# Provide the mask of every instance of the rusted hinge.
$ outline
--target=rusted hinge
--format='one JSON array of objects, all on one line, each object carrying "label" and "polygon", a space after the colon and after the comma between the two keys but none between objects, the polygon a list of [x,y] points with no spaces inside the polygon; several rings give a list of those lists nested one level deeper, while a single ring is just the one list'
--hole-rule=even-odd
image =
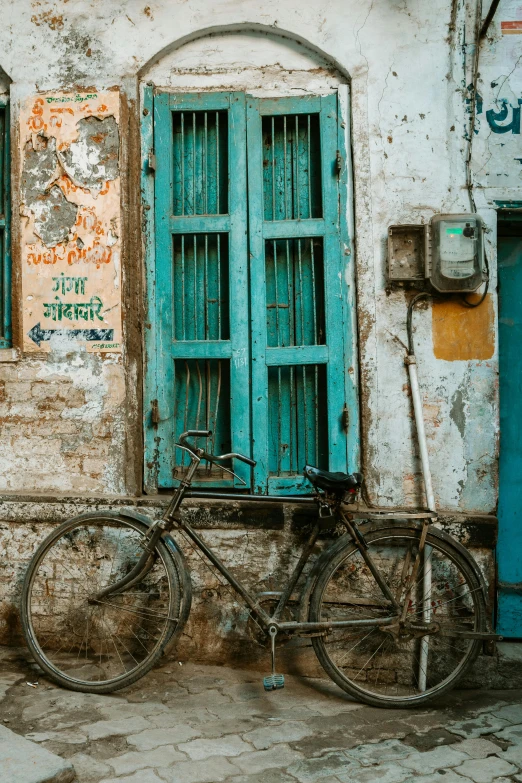
[{"label": "rusted hinge", "polygon": [[346,403],[345,403],[343,408],[342,415],[342,426],[344,431],[348,433],[350,421],[350,412],[348,407]]},{"label": "rusted hinge", "polygon": [[160,420],[159,408],[157,399],[151,400],[151,421],[153,426],[155,427],[159,424]]},{"label": "rusted hinge", "polygon": [[341,173],[343,169],[343,160],[342,155],[340,150],[337,150],[336,155],[336,160],[335,162],[337,175],[340,176]]}]

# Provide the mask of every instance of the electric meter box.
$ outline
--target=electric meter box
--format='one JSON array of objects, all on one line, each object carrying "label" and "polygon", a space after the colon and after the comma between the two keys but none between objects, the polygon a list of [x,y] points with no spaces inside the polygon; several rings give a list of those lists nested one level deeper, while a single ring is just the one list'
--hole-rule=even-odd
[{"label": "electric meter box", "polygon": [[441,292],[473,292],[483,283],[484,260],[483,221],[477,214],[457,214],[455,215],[436,215],[431,220],[431,257],[427,276],[435,289]]}]

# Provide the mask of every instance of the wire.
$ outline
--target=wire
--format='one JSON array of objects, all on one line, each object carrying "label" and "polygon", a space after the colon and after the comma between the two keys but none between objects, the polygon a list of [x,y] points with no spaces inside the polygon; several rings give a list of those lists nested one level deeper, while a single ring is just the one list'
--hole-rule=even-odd
[{"label": "wire", "polygon": [[[473,61],[471,87],[471,98],[469,135],[467,152],[465,164],[466,168],[466,184],[472,212],[476,214],[477,210],[473,190],[473,180],[471,167],[473,146],[473,141],[475,133],[477,101],[477,88],[479,73],[479,60],[482,40],[498,4],[493,2],[485,24],[481,28],[482,2],[478,0],[477,6],[475,28],[475,49]],[[481,305],[484,301],[488,292],[490,278],[489,265],[486,252],[484,254],[486,271],[485,288],[480,299],[473,303],[468,300],[465,295],[461,295],[461,301],[464,306],[470,308],[475,308]]]},{"label": "wire", "polygon": [[407,316],[407,320],[406,324],[407,326],[408,344],[408,354],[413,356],[414,350],[412,328],[412,323],[413,311],[415,306],[421,299],[428,298],[432,296],[432,294],[428,292],[422,292],[413,297],[408,306]]}]

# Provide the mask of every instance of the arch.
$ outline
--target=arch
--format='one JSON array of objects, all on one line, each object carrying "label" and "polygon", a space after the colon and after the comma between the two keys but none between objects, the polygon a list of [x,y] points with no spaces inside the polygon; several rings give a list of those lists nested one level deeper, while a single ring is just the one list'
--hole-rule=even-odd
[{"label": "arch", "polygon": [[264,25],[260,23],[245,22],[226,25],[217,25],[201,28],[177,39],[161,49],[146,62],[138,71],[138,79],[143,80],[148,72],[152,68],[164,58],[172,54],[186,45],[202,38],[208,38],[213,36],[237,33],[261,33],[273,39],[278,38],[304,47],[310,54],[320,58],[331,65],[348,84],[351,80],[351,75],[339,61],[304,37],[287,30],[268,25]]}]

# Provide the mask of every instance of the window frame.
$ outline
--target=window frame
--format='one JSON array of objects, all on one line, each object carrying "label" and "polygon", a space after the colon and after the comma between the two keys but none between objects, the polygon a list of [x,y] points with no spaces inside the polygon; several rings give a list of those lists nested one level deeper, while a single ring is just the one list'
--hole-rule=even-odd
[{"label": "window frame", "polygon": [[[173,473],[176,463],[174,445],[180,433],[175,431],[174,359],[221,359],[229,362],[230,386],[231,450],[249,455],[251,448],[249,389],[249,334],[248,301],[243,294],[248,285],[247,211],[244,193],[234,185],[233,177],[246,184],[246,134],[245,95],[241,92],[222,92],[182,94],[159,91],[147,96],[151,104],[153,149],[156,161],[151,208],[155,222],[153,229],[155,245],[154,257],[150,259],[148,282],[149,301],[148,324],[154,323],[155,344],[149,341],[147,379],[148,397],[157,401],[160,422],[152,423],[151,408],[145,404],[147,457],[154,454],[148,477],[160,488],[171,488],[175,482]],[[172,314],[173,280],[172,239],[177,234],[228,233],[230,333],[228,340],[175,340]],[[228,111],[228,211],[226,215],[208,215],[174,216],[173,209],[172,112],[177,111],[220,111],[224,109]],[[250,469],[243,462],[233,467],[239,478],[193,481],[193,485],[223,489],[244,486],[240,479],[250,484]],[[173,337],[167,346],[169,333]],[[151,329],[148,337],[153,338]]]},{"label": "window frame", "polygon": [[[178,106],[183,105],[205,109],[202,99],[220,95],[216,92],[202,93],[178,93],[148,85],[142,87],[141,184],[146,286],[146,317],[144,333],[145,356],[143,421],[144,431],[144,484],[146,492],[156,492],[159,487],[168,488],[160,476],[172,475],[172,461],[165,449],[168,440],[172,454],[177,433],[173,432],[172,402],[168,400],[168,384],[162,374],[156,273],[158,236],[155,207],[155,191],[158,185],[156,166],[161,165],[158,139],[155,135],[154,108],[159,96],[164,95],[166,101],[174,100]],[[349,88],[341,84],[336,93],[330,95],[330,100],[336,99],[335,118],[330,107],[332,143],[340,153],[325,165],[337,168],[338,174],[334,197],[338,206],[338,221],[336,229],[338,259],[334,276],[342,307],[342,323],[337,326],[340,336],[336,361],[341,362],[340,385],[334,405],[330,406],[328,428],[335,428],[336,436],[343,429],[342,447],[336,449],[335,459],[330,458],[329,469],[334,470],[358,470],[360,457],[354,263],[353,246],[353,187],[350,156]],[[251,351],[254,339],[251,323],[247,325],[248,355],[248,374],[242,393],[241,417],[249,419],[244,427],[241,448],[236,438],[234,448],[257,459],[259,450],[259,424],[252,409],[253,395],[248,384],[254,373]],[[252,488],[256,492],[276,494],[297,494],[310,491],[310,487],[301,481],[280,482],[280,487],[268,481],[268,465],[257,469]],[[244,150],[244,168],[250,164],[246,148],[249,143],[247,106],[252,97],[247,93],[230,93],[243,95],[245,100],[244,122],[237,116],[237,131],[242,126],[244,130],[243,141],[236,135],[235,140]],[[244,235],[249,232],[250,246],[245,245],[245,258],[249,258],[252,251],[253,226],[245,207]],[[236,466],[250,486],[250,471],[238,462]],[[248,279],[248,307],[252,318],[252,280]],[[154,423],[154,401],[158,401],[160,423]],[[320,96],[309,96],[312,104],[322,100]],[[325,181],[323,177],[321,197],[325,198]],[[232,414],[232,438],[235,431],[234,411]],[[286,100],[304,101],[306,95]],[[328,291],[334,278],[329,274]],[[341,400],[348,414],[343,416]],[[275,106],[282,99],[272,99]],[[229,145],[233,141],[229,133]]]},{"label": "window frame", "polygon": [[7,349],[12,347],[12,272],[11,245],[11,175],[10,144],[10,124],[9,97],[4,95],[0,97],[0,108],[5,110],[4,142],[2,151],[3,155],[2,184],[3,201],[0,205],[0,227],[4,231],[3,250],[0,254],[0,273],[2,280],[3,301],[2,306],[2,322],[0,326],[0,349]]},{"label": "window frame", "polygon": [[[343,408],[347,408],[351,420],[354,412],[354,398],[350,397],[345,377],[351,364],[347,341],[347,291],[342,260],[342,225],[345,221],[340,195],[342,187],[341,174],[346,168],[345,145],[339,146],[339,109],[337,92],[324,96],[304,96],[284,98],[255,98],[247,95],[247,132],[249,187],[249,216],[252,339],[252,394],[257,403],[252,408],[252,427],[254,438],[254,459],[258,462],[254,472],[254,485],[257,492],[272,494],[308,494],[311,486],[301,473],[287,476],[271,476],[269,470],[269,426],[268,367],[273,366],[322,364],[326,370],[326,391],[328,442],[328,470],[345,472],[348,468],[348,437],[344,426]],[[326,344],[273,348],[267,346],[265,258],[265,240],[295,238],[321,238],[323,242],[326,331]],[[320,117],[320,153],[322,218],[265,220],[263,183],[262,116],[303,115],[316,112]]]}]

